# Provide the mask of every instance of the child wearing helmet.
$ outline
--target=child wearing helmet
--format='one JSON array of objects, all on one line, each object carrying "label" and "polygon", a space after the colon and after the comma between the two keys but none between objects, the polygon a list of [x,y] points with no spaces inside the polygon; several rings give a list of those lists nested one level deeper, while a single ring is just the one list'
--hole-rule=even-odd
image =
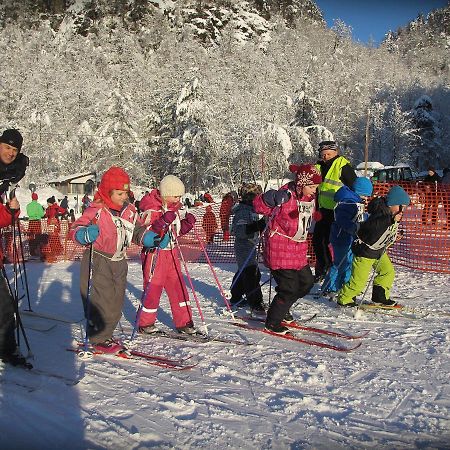
[{"label": "child wearing helmet", "polygon": [[390,300],[390,292],[395,276],[395,271],[387,253],[386,249],[400,238],[398,231],[399,224],[402,219],[404,207],[410,205],[410,198],[403,188],[397,185],[391,188],[386,197],[376,197],[368,205],[369,218],[361,224],[352,247],[354,257],[352,265],[352,271],[350,279],[339,292],[337,303],[341,306],[350,307],[357,306],[355,299],[364,289],[373,267],[375,271],[375,276],[373,281],[372,302],[387,306],[393,306],[397,302]]}]

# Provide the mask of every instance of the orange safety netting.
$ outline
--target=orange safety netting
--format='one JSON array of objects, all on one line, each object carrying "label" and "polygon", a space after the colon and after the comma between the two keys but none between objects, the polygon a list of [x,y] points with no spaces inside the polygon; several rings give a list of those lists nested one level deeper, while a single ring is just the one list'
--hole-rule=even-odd
[{"label": "orange safety netting", "polygon": [[[404,234],[402,238],[388,250],[393,263],[414,269],[432,272],[450,273],[450,185],[439,185],[420,182],[398,183],[407,191],[411,198],[411,204],[405,211],[400,227]],[[190,209],[197,219],[194,229],[185,236],[179,238],[182,253],[188,262],[207,262],[200,241],[202,242],[212,263],[231,263],[235,261],[233,235],[226,241],[222,230],[223,221],[220,217],[220,203],[215,203]],[[38,259],[48,262],[54,262],[80,259],[84,248],[67,238],[69,224],[66,220],[50,223],[45,219],[38,221],[19,220],[24,259]],[[7,261],[12,261],[13,249],[12,243],[13,233],[11,227],[2,230],[2,242]],[[385,195],[394,183],[375,183],[374,188],[374,195]],[[137,259],[141,248],[132,244],[127,253],[129,259]],[[310,237],[308,250],[310,265],[314,264],[315,260]],[[19,258],[21,254],[19,237],[16,230],[16,241]]]}]

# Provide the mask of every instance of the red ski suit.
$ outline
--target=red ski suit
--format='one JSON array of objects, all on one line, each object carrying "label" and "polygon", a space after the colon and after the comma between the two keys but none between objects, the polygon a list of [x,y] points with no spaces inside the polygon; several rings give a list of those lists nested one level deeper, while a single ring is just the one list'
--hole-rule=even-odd
[{"label": "red ski suit", "polygon": [[[166,248],[159,248],[148,253],[141,253],[143,272],[145,297],[143,301],[143,306],[139,320],[139,327],[144,327],[154,324],[157,318],[157,313],[163,288],[166,291],[170,304],[174,325],[178,329],[192,324],[192,313],[188,293],[186,289],[181,269],[179,251],[173,233],[179,233],[181,221],[177,218],[170,227],[171,240]],[[143,218],[147,224],[152,224],[165,212],[159,192],[155,189],[143,197],[140,203]]]}]

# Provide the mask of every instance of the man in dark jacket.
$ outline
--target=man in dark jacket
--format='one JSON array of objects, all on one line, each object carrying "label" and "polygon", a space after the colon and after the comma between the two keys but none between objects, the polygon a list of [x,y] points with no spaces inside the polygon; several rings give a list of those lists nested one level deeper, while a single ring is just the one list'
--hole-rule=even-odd
[{"label": "man in dark jacket", "polygon": [[334,220],[334,208],[336,204],[334,197],[335,193],[344,185],[351,188],[356,178],[355,172],[346,158],[338,154],[339,149],[335,141],[324,141],[319,144],[319,152],[321,160],[315,166],[320,172],[323,180],[318,189],[318,204],[321,215],[321,219],[316,223],[313,236],[313,246],[316,259],[315,274],[315,281],[318,282],[322,280],[327,272],[332,263],[332,260],[329,248],[329,240],[331,225]]},{"label": "man in dark jacket", "polygon": [[438,186],[441,182],[441,177],[437,173],[434,167],[429,167],[428,172],[423,181],[423,188],[424,192],[423,201],[424,205],[422,213],[422,222],[425,226],[428,222],[428,219],[431,218],[431,224],[435,225],[438,220],[438,211],[440,195],[439,191]]},{"label": "man in dark jacket", "polygon": [[[17,305],[11,296],[7,282],[2,271],[0,274],[0,359],[5,362],[14,365],[22,365],[31,367],[19,353],[15,338],[15,313]],[[1,193],[6,192],[11,184],[16,183],[24,176],[26,168],[28,165],[28,158],[20,153],[23,141],[23,139],[19,131],[14,129],[10,129],[4,131],[0,138],[0,189]],[[19,203],[16,198],[12,196],[6,206],[0,203],[0,227],[5,227],[12,224],[14,218],[18,218],[20,211]],[[0,265],[2,265],[2,256],[0,251]]]},{"label": "man in dark jacket", "polygon": [[402,219],[404,207],[410,204],[410,199],[407,193],[399,186],[393,186],[389,191],[386,197],[375,197],[368,205],[369,218],[360,224],[352,249],[354,256],[352,267],[352,273],[350,279],[339,292],[337,303],[341,306],[350,307],[357,306],[354,299],[364,290],[373,267],[375,271],[375,276],[373,282],[372,301],[377,304],[388,306],[393,306],[397,302],[390,300],[390,292],[395,276],[395,271],[386,250],[402,236],[397,234],[399,223]]},{"label": "man in dark jacket", "polygon": [[0,137],[0,143],[3,149],[0,159],[0,195],[7,191],[11,184],[18,183],[24,176],[30,160],[21,151],[23,140],[21,133],[15,129],[6,129]]}]

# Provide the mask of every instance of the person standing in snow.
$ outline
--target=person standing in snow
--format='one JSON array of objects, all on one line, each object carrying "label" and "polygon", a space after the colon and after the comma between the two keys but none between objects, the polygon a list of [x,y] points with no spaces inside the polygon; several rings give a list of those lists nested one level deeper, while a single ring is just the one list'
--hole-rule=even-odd
[{"label": "person standing in snow", "polygon": [[279,334],[287,334],[290,330],[282,325],[283,321],[292,322],[293,318],[289,310],[298,299],[306,295],[314,284],[314,278],[307,259],[307,236],[315,213],[316,195],[317,186],[322,182],[322,178],[317,168],[309,164],[299,165],[290,165],[290,171],[295,173],[295,180],[283,186],[278,190],[270,190],[256,197],[253,203],[256,213],[270,216],[267,228],[264,234],[265,243],[264,248],[264,260],[277,284],[275,296],[268,310],[265,327],[268,331]]},{"label": "person standing in snow", "polygon": [[265,229],[266,222],[264,217],[260,219],[253,206],[253,200],[262,193],[262,187],[257,184],[247,183],[242,186],[240,190],[241,196],[241,201],[233,207],[233,219],[231,229],[235,238],[234,249],[238,270],[233,278],[230,303],[234,304],[240,301],[244,295],[252,311],[258,313],[265,313],[265,309],[263,303],[263,298],[260,286],[261,274],[258,265],[258,252],[257,248],[259,240],[259,233]]},{"label": "person standing in snow", "polygon": [[223,241],[228,241],[230,237],[230,218],[232,209],[236,202],[237,202],[238,196],[237,192],[233,191],[226,193],[222,200],[219,212],[221,227],[223,234]]},{"label": "person standing in snow", "polygon": [[216,218],[211,205],[208,205],[205,210],[205,212],[202,221],[202,227],[205,233],[206,243],[212,244],[214,242],[214,238],[218,226]]},{"label": "person standing in snow", "polygon": [[[24,357],[20,354],[15,337],[16,323],[15,314],[18,306],[12,297],[2,269],[0,276],[0,358],[3,362],[15,365],[26,365],[27,363]],[[10,129],[4,131],[0,138],[0,193],[4,193],[9,188],[11,183],[17,183],[25,174],[26,167],[28,166],[28,158],[20,153],[22,147],[23,139],[19,131],[14,129]],[[17,220],[20,214],[20,206],[17,199],[14,195],[6,205],[0,204],[0,228],[11,226],[15,220]],[[3,270],[3,256],[0,245],[0,265]]]},{"label": "person standing in snow", "polygon": [[438,191],[438,186],[441,182],[441,177],[437,173],[434,167],[428,167],[428,173],[423,180],[424,194],[424,203],[425,203],[422,214],[422,222],[425,226],[428,222],[429,215],[430,216],[432,225],[436,224],[438,220],[438,216],[439,200],[440,194]]},{"label": "person standing in snow", "polygon": [[372,268],[376,271],[373,281],[372,302],[380,305],[393,306],[397,303],[390,299],[390,292],[395,276],[395,270],[386,251],[389,246],[394,244],[402,235],[398,233],[399,224],[403,217],[404,208],[410,204],[410,198],[401,186],[394,185],[385,197],[375,197],[368,205],[369,218],[361,224],[356,234],[356,238],[352,246],[354,257],[352,265],[352,271],[350,279],[338,293],[338,306],[351,307],[357,306],[355,299],[365,288],[371,272]]},{"label": "person standing in snow", "polygon": [[346,158],[338,154],[339,148],[335,141],[324,141],[319,144],[319,152],[321,160],[315,165],[320,172],[323,180],[318,189],[318,200],[319,210],[321,214],[321,220],[316,223],[314,230],[312,242],[316,258],[315,273],[315,281],[318,282],[322,280],[327,272],[332,263],[331,254],[329,248],[329,238],[332,224],[334,220],[334,208],[336,204],[334,197],[339,188],[346,184],[350,189],[356,178],[356,174],[349,162]]},{"label": "person standing in snow", "polygon": [[[84,246],[92,246],[92,261],[90,261],[90,249],[86,249],[82,258],[80,272],[80,290],[86,317],[89,319],[88,328],[88,338],[95,351],[107,353],[116,353],[122,349],[121,344],[113,339],[113,333],[122,314],[127,278],[127,270],[126,251],[132,242],[147,248],[157,246],[161,238],[146,227],[139,217],[134,206],[128,202],[128,194],[130,190],[130,178],[122,168],[113,166],[104,173],[93,201],[80,217],[71,225],[70,234],[71,239]],[[90,282],[90,287],[88,299],[88,287]]]},{"label": "person standing in snow", "polygon": [[32,201],[28,204],[26,208],[28,219],[28,235],[30,255],[33,256],[39,256],[39,251],[40,243],[42,239],[42,234],[41,219],[44,217],[45,213],[43,206],[38,202],[38,194],[35,192],[33,192],[31,197]]},{"label": "person standing in snow", "polygon": [[333,251],[333,262],[325,278],[322,288],[322,295],[334,298],[336,294],[350,278],[353,256],[351,248],[355,235],[358,230],[361,223],[366,218],[365,207],[365,203],[372,194],[373,188],[371,181],[365,177],[357,177],[351,189],[344,185],[336,193],[334,197],[336,204],[334,211],[335,219],[331,226],[330,241]]},{"label": "person standing in snow", "polygon": [[159,189],[155,189],[141,199],[142,217],[151,230],[159,235],[164,235],[158,250],[148,253],[142,252],[142,259],[145,296],[143,300],[143,305],[138,318],[138,329],[141,334],[153,334],[160,331],[155,324],[162,291],[166,291],[170,304],[174,324],[177,331],[186,334],[196,334],[197,332],[194,327],[188,293],[183,278],[180,261],[180,251],[177,245],[177,238],[188,233],[197,221],[192,213],[186,213],[185,217],[180,220],[178,212],[182,205],[180,199],[185,193],[184,183],[174,175],[168,175],[160,181]]}]

